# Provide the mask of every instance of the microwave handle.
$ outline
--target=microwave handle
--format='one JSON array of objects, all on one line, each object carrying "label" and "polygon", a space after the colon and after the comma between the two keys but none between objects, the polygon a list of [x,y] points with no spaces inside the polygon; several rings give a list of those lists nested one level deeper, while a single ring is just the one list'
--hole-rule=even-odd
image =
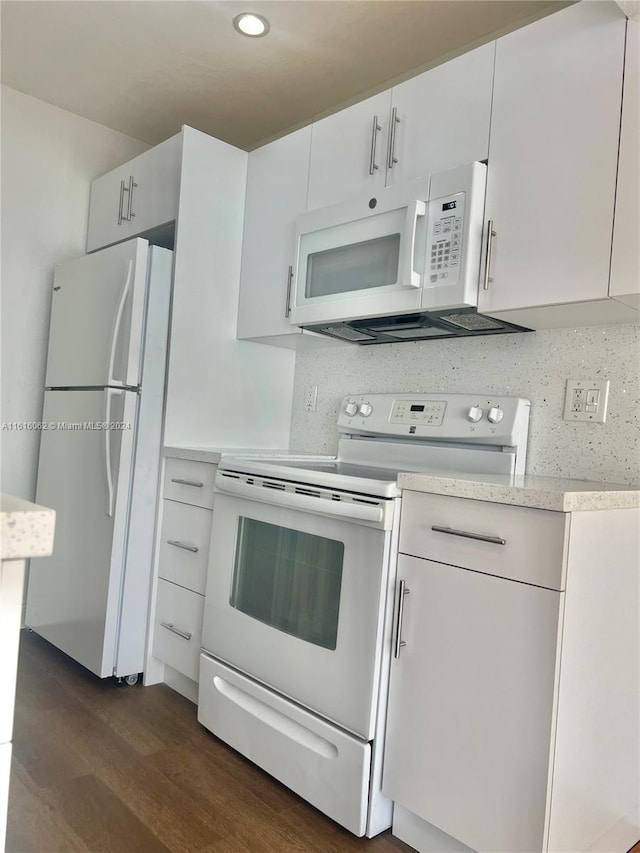
[{"label": "microwave handle", "polygon": [[403,286],[419,287],[421,283],[421,278],[419,273],[414,270],[414,264],[415,246],[417,223],[418,217],[425,216],[426,212],[426,203],[420,200],[415,200],[407,205],[407,209],[404,232],[404,256],[400,259],[399,268],[399,283]]}]

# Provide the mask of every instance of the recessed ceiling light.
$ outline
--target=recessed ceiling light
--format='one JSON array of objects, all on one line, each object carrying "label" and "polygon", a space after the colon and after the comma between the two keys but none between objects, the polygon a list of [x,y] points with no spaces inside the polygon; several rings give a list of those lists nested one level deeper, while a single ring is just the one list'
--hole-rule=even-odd
[{"label": "recessed ceiling light", "polygon": [[270,26],[269,22],[263,16],[252,13],[242,13],[233,18],[233,25],[237,31],[244,35],[251,37],[260,37],[265,35],[269,32]]}]

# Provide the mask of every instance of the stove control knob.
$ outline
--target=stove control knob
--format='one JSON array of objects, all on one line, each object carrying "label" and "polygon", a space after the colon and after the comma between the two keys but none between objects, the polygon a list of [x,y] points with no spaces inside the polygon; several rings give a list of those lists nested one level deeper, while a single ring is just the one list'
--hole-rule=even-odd
[{"label": "stove control knob", "polygon": [[504,416],[504,411],[497,407],[493,407],[488,410],[487,418],[490,423],[496,424],[500,423]]},{"label": "stove control knob", "polygon": [[467,418],[470,422],[475,423],[479,422],[483,415],[483,409],[477,406],[473,406],[469,408],[467,414]]},{"label": "stove control knob", "polygon": [[364,403],[359,406],[359,414],[363,417],[367,417],[371,414],[372,410],[372,406],[368,403]]},{"label": "stove control knob", "polygon": [[345,405],[344,410],[346,415],[351,416],[355,415],[358,411],[358,407],[356,403],[352,401],[348,401]]}]

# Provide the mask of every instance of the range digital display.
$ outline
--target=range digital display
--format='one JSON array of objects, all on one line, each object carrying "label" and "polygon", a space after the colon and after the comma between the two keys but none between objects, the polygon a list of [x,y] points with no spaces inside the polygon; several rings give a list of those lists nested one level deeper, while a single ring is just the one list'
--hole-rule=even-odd
[{"label": "range digital display", "polygon": [[425,408],[425,406],[424,405],[420,405],[412,404],[410,408],[411,413],[412,412],[424,412]]}]

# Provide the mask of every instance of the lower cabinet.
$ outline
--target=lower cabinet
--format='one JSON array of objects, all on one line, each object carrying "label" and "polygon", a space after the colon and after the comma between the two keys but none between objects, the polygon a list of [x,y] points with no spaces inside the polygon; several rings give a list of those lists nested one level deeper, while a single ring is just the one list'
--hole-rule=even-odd
[{"label": "lower cabinet", "polygon": [[213,499],[213,484],[216,468],[216,464],[185,459],[170,458],[166,461],[160,537],[158,542],[157,581],[153,626],[152,655],[164,664],[164,682],[196,702],[206,579],[209,562]]},{"label": "lower cabinet", "polygon": [[204,596],[164,580],[159,580],[158,585],[154,638],[154,655],[179,672],[194,681],[198,681],[199,661],[204,604]]},{"label": "lower cabinet", "polygon": [[423,853],[504,851],[510,853],[602,851],[624,853],[640,838],[638,763],[638,556],[640,545],[639,511],[635,509],[565,513],[409,492],[403,496],[395,628],[382,791],[396,802],[393,833]]}]

